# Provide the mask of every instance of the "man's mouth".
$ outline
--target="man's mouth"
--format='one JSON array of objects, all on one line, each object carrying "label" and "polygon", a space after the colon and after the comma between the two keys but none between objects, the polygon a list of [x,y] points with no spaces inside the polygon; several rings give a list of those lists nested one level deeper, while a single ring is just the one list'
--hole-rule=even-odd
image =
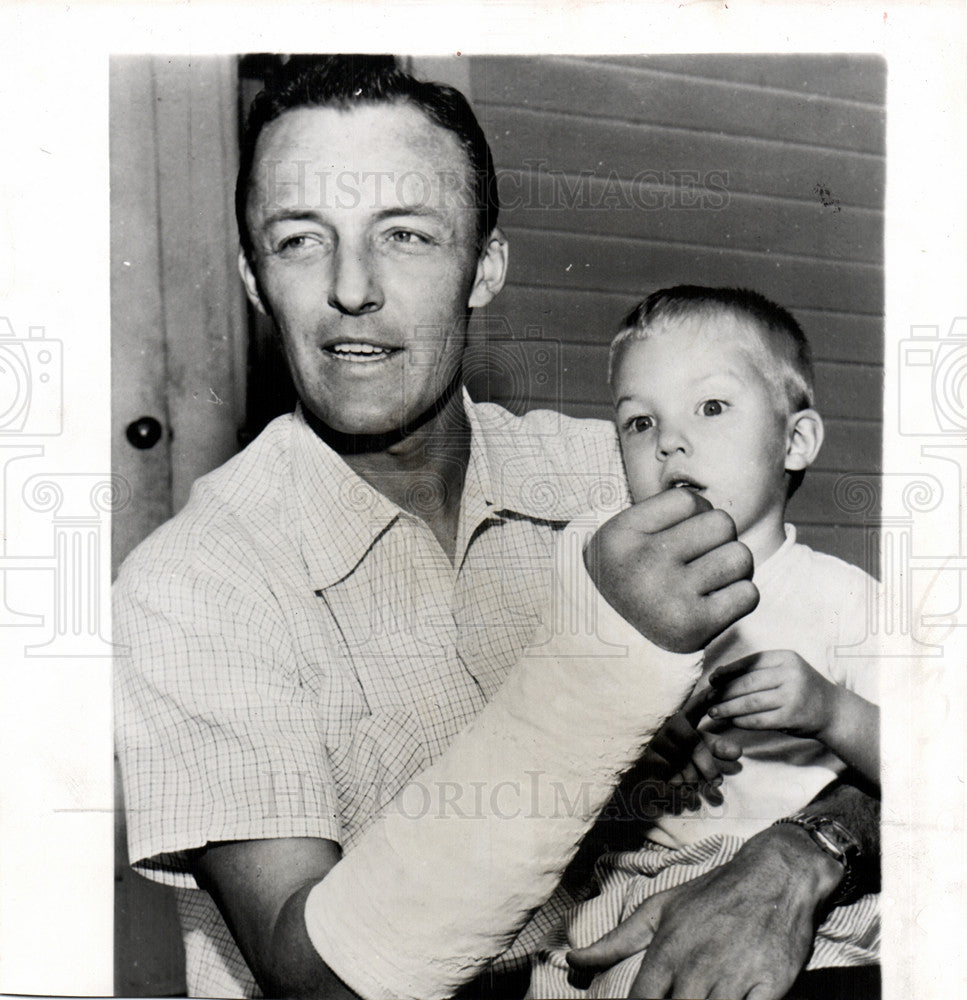
[{"label": "man's mouth", "polygon": [[398,353],[399,349],[366,342],[337,342],[327,346],[323,349],[342,361],[353,363],[372,363],[388,358],[394,354]]}]

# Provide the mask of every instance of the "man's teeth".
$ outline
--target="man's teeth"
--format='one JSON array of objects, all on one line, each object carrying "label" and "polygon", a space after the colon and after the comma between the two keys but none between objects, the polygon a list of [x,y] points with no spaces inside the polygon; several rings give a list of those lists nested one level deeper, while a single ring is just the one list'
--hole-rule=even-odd
[{"label": "man's teeth", "polygon": [[342,343],[333,345],[330,349],[332,352],[349,360],[368,358],[374,359],[384,357],[392,353],[390,349],[367,343]]}]

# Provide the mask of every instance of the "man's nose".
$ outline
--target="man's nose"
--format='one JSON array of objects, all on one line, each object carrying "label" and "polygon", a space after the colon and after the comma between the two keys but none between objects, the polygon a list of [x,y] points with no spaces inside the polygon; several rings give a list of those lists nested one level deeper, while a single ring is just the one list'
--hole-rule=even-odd
[{"label": "man's nose", "polygon": [[378,310],[384,304],[379,281],[368,248],[343,243],[335,251],[328,303],[331,307],[346,315],[360,315]]},{"label": "man's nose", "polygon": [[687,455],[691,452],[690,443],[685,432],[679,425],[670,423],[661,423],[659,427],[656,445],[656,453],[659,459],[665,460],[671,455],[680,452]]}]

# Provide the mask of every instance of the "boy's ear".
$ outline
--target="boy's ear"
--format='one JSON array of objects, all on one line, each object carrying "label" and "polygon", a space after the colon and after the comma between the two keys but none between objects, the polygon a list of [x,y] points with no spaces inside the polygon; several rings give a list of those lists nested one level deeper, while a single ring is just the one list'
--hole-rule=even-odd
[{"label": "boy's ear", "polygon": [[238,269],[246,291],[247,296],[253,307],[264,315],[268,315],[262,300],[257,278],[244,250],[240,249],[238,255]]},{"label": "boy's ear", "polygon": [[824,427],[822,419],[818,412],[812,409],[804,409],[789,416],[787,424],[787,447],[785,463],[785,471],[794,471],[805,470],[815,461],[824,440]]},{"label": "boy's ear", "polygon": [[507,239],[499,227],[494,227],[478,260],[474,284],[468,300],[468,308],[474,308],[486,306],[499,292],[503,287],[507,273],[509,251]]}]

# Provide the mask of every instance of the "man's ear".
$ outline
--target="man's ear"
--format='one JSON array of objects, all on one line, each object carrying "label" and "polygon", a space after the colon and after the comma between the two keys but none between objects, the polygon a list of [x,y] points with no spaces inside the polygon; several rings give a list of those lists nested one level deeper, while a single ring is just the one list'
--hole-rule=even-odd
[{"label": "man's ear", "polygon": [[264,306],[255,273],[251,266],[244,249],[240,249],[238,255],[238,269],[245,288],[248,299],[255,308],[264,315],[268,315],[267,310]]},{"label": "man's ear", "polygon": [[474,283],[468,302],[468,308],[476,308],[485,306],[497,295],[502,288],[506,279],[509,255],[508,241],[499,227],[495,227],[491,233],[478,261]]},{"label": "man's ear", "polygon": [[805,470],[816,460],[824,439],[824,427],[822,419],[818,412],[812,409],[805,409],[791,415],[787,422],[787,447],[785,463],[785,471],[794,471]]}]

